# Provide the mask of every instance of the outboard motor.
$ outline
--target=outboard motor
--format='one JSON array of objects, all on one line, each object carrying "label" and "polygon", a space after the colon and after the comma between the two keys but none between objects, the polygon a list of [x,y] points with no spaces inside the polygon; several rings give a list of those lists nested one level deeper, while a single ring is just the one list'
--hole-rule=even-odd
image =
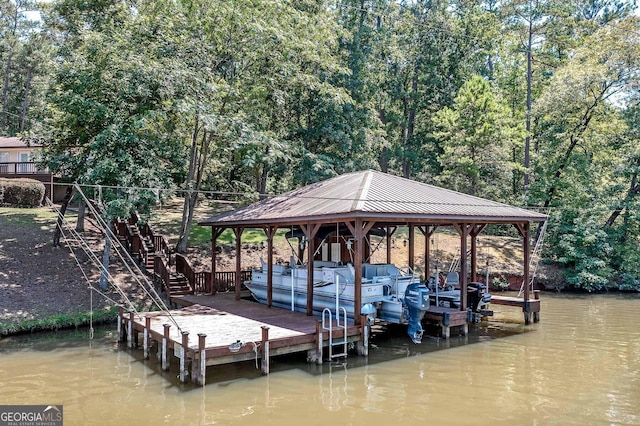
[{"label": "outboard motor", "polygon": [[477,282],[472,282],[468,284],[467,304],[470,309],[474,312],[478,311],[491,301],[491,295],[485,291],[485,287],[484,284]]},{"label": "outboard motor", "polygon": [[413,342],[417,344],[421,343],[422,336],[424,331],[421,324],[423,318],[430,305],[429,290],[424,283],[414,283],[407,286],[403,301],[405,312],[407,312],[408,326],[408,330],[407,331]]}]

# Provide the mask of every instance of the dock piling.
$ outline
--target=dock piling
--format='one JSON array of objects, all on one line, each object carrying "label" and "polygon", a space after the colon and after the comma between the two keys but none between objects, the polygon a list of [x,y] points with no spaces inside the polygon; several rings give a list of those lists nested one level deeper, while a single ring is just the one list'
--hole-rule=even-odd
[{"label": "dock piling", "polygon": [[262,330],[262,340],[261,344],[262,346],[262,374],[267,375],[269,374],[269,326],[261,326]]},{"label": "dock piling", "polygon": [[134,332],[134,311],[129,311],[128,332],[128,344],[129,348],[134,348],[135,344],[133,336]]},{"label": "dock piling", "polygon": [[168,347],[169,343],[170,330],[171,324],[163,324],[164,332],[162,341],[161,360],[161,366],[162,370],[167,371],[169,368]]},{"label": "dock piling", "polygon": [[202,333],[198,333],[198,357],[194,357],[192,364],[192,378],[197,385],[205,386],[206,372],[206,346],[205,342],[207,334]]},{"label": "dock piling", "polygon": [[150,341],[150,327],[151,319],[148,315],[145,318],[145,325],[144,330],[143,341],[144,359],[148,359],[149,357]]},{"label": "dock piling", "polygon": [[361,328],[361,340],[357,344],[357,350],[359,356],[368,357],[368,348],[369,326],[367,320],[367,315],[361,315],[361,322],[360,320]]},{"label": "dock piling", "polygon": [[124,318],[124,310],[122,306],[121,305],[118,309],[117,331],[118,338],[118,342],[124,342],[123,324]]},{"label": "dock piling", "polygon": [[187,381],[188,372],[187,365],[187,360],[188,340],[189,332],[183,330],[182,335],[182,341],[180,353],[180,380],[183,384]]},{"label": "dock piling", "polygon": [[307,352],[307,362],[316,364],[321,365],[323,362],[323,341],[322,322],[317,320],[316,325],[316,333],[315,331],[316,339],[315,337],[316,348],[312,349]]}]

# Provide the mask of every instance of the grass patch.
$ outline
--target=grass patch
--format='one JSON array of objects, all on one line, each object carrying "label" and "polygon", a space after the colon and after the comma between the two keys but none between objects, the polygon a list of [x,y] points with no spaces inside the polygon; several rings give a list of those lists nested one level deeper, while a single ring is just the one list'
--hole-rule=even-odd
[{"label": "grass patch", "polygon": [[[70,328],[76,328],[82,326],[86,326],[90,324],[91,316],[90,312],[76,312],[65,314],[57,314],[40,319],[26,320],[13,323],[0,323],[0,336],[4,336],[34,332],[39,331],[53,331]],[[112,321],[116,318],[118,311],[118,307],[112,307],[106,310],[97,311],[93,313],[93,323],[96,324]]]}]

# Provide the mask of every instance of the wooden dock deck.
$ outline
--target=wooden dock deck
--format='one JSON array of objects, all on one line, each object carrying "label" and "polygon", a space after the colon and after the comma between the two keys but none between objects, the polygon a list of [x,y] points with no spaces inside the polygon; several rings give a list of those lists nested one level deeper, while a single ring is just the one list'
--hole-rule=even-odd
[{"label": "wooden dock deck", "polygon": [[525,325],[529,325],[533,319],[534,324],[540,321],[540,306],[539,291],[537,290],[533,292],[534,298],[526,301],[521,297],[504,296],[492,294],[491,297],[491,304],[497,305],[518,307],[522,309],[524,316]]},{"label": "wooden dock deck", "polygon": [[450,336],[452,327],[461,327],[460,330],[462,335],[468,335],[468,324],[469,320],[467,311],[461,311],[457,308],[452,308],[436,306],[430,306],[425,315],[423,321],[428,324],[433,324],[441,328],[441,337],[448,339]]},{"label": "wooden dock deck", "polygon": [[[300,313],[277,308],[269,308],[258,303],[244,300],[237,301],[223,295],[209,296],[188,296],[172,297],[172,302],[185,306],[181,309],[159,312],[148,312],[138,315],[133,312],[120,312],[118,324],[119,340],[128,342],[129,348],[137,347],[141,336],[145,359],[149,357],[151,348],[157,341],[158,355],[163,370],[168,370],[172,352],[180,361],[180,380],[186,382],[190,373],[192,380],[201,385],[205,385],[206,367],[260,358],[263,374],[269,374],[269,357],[290,353],[307,351],[308,360],[318,363],[323,362],[323,348],[329,347],[329,331],[323,329],[317,318]],[[363,327],[350,323],[347,328],[347,342],[358,342],[359,354],[367,356],[367,328],[365,320]],[[333,327],[331,338],[335,341],[343,340],[344,333],[339,327]]]}]

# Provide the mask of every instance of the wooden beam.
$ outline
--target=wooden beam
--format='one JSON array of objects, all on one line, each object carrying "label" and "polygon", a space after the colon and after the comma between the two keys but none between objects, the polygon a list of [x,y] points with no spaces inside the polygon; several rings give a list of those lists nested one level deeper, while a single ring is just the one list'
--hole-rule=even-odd
[{"label": "wooden beam", "polygon": [[470,231],[471,241],[471,281],[475,281],[477,272],[477,236],[486,228],[486,224],[476,224],[472,226]]},{"label": "wooden beam", "polygon": [[431,240],[430,242],[432,236],[435,232],[439,225],[427,225],[425,226],[419,226],[417,227],[425,238],[425,250],[424,254],[425,268],[425,279],[427,282],[431,272],[430,267],[430,260]]},{"label": "wooden beam", "polygon": [[356,219],[354,236],[355,242],[354,271],[354,321],[356,325],[361,325],[361,318],[360,314],[362,302],[362,263],[363,255],[364,237],[362,219]]},{"label": "wooden beam", "polygon": [[235,286],[235,299],[240,301],[241,295],[241,252],[242,254],[241,245],[241,237],[245,228],[240,227],[233,229],[236,239],[236,263]]},{"label": "wooden beam", "polygon": [[414,243],[415,237],[415,229],[413,224],[409,224],[408,227],[409,240],[408,245],[409,243],[408,252],[408,265],[412,270],[414,269],[415,261],[415,247]]},{"label": "wooden beam", "polygon": [[460,250],[460,277],[459,275],[460,283],[460,311],[467,311],[467,264],[467,238],[473,226],[465,223],[457,223],[452,225],[459,234],[461,239]]},{"label": "wooden beam", "polygon": [[307,301],[306,312],[307,316],[313,315],[313,292],[314,252],[315,248],[313,242],[316,235],[322,224],[323,223],[308,223],[305,227],[304,223],[300,225],[306,237],[307,255]]},{"label": "wooden beam", "polygon": [[277,226],[271,226],[267,227],[264,227],[263,230],[267,239],[267,305],[268,307],[272,307],[273,281],[273,240],[276,232],[278,228]]},{"label": "wooden beam", "polygon": [[[528,222],[523,225],[523,250],[524,270],[523,274],[524,280],[524,299],[525,305],[529,300],[529,285],[530,263],[530,223]],[[529,318],[527,318],[525,313],[525,323],[528,323]]]},{"label": "wooden beam", "polygon": [[397,228],[398,227],[392,226],[394,227],[387,227],[386,238],[386,263],[391,264],[391,259],[392,237],[395,232],[396,232]]},{"label": "wooden beam", "polygon": [[217,290],[216,279],[216,266],[217,238],[224,232],[224,228],[216,228],[212,227],[211,251],[212,255],[211,260],[211,291],[210,289],[211,294],[215,294]]}]

